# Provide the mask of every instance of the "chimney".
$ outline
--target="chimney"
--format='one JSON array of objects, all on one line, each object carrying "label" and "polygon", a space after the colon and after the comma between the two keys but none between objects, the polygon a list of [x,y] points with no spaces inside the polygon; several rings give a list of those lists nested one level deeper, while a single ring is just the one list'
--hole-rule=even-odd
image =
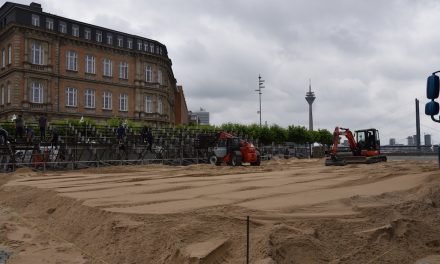
[{"label": "chimney", "polygon": [[33,2],[30,4],[30,8],[36,11],[41,12],[42,12],[42,9],[41,4]]}]

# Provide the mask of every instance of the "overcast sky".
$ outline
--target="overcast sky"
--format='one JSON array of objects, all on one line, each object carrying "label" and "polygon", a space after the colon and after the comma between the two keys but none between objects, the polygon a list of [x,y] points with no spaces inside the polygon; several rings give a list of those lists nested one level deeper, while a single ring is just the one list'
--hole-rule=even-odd
[{"label": "overcast sky", "polygon": [[[388,144],[390,137],[396,138],[398,143],[406,143],[406,137],[415,134],[415,97],[420,99],[422,144],[424,133],[432,134],[434,142],[440,143],[440,125],[423,114],[426,101],[426,79],[430,73],[440,69],[440,1],[386,0],[375,1],[335,0],[331,1],[295,0],[184,0],[163,0],[159,1],[133,0],[128,1],[104,0],[84,1],[34,0],[42,4],[43,11],[85,22],[157,40],[166,45],[173,64],[172,68],[178,83],[184,87],[188,108],[196,112],[201,107],[209,111],[211,124],[231,122],[250,124],[259,122],[258,107],[258,74],[266,80],[262,98],[262,120],[268,124],[308,126],[308,107],[305,97],[310,77],[317,98],[313,105],[314,127],[333,130],[336,125],[349,128],[353,130],[374,127],[380,130],[383,144]],[[28,5],[31,1],[19,1]]]}]

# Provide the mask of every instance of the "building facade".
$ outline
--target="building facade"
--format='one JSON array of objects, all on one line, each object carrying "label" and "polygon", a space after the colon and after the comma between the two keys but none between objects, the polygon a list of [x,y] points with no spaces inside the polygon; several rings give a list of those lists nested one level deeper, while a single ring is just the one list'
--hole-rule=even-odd
[{"label": "building facade", "polygon": [[146,122],[157,125],[176,124],[175,96],[177,92],[176,81],[171,67],[172,63],[168,56],[166,46],[157,41],[88,24],[43,12],[40,4],[32,3],[29,6],[7,2],[0,8],[0,49],[1,53],[0,70],[0,118],[4,119],[16,114],[21,114],[27,119],[46,113],[50,119],[89,117],[99,121],[114,117]]},{"label": "building facade", "polygon": [[185,125],[189,124],[188,110],[182,86],[178,85],[176,90],[175,97],[175,110],[176,108],[175,115],[176,118],[175,123],[177,125]]}]

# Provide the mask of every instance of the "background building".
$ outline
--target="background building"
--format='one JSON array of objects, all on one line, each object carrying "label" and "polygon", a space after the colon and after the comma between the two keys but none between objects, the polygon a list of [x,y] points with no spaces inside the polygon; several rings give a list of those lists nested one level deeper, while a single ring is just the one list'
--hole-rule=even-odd
[{"label": "background building", "polygon": [[425,134],[424,136],[424,140],[425,146],[431,146],[432,144],[431,135],[429,134]]},{"label": "background building", "polygon": [[1,53],[0,70],[0,118],[9,118],[14,114],[22,114],[26,120],[47,112],[50,119],[89,117],[98,120],[103,120],[113,117],[118,117],[160,125],[165,124],[173,124],[182,118],[176,116],[176,104],[179,108],[178,113],[187,113],[180,110],[186,106],[182,90],[178,91],[165,45],[153,40],[88,24],[43,12],[40,4],[32,3],[29,6],[7,2],[0,8],[0,49]]},{"label": "background building", "polygon": [[410,146],[414,146],[415,144],[414,137],[412,136],[408,136],[407,138],[407,142],[408,144],[406,145]]},{"label": "background building", "polygon": [[392,146],[396,145],[396,139],[394,138],[390,138],[389,143],[390,146]]},{"label": "background building", "polygon": [[189,115],[187,106],[182,86],[177,86],[177,88],[175,94],[175,106],[176,112],[175,116],[176,120],[175,119],[175,124],[188,124],[189,122]]},{"label": "background building", "polygon": [[198,124],[203,125],[209,125],[209,112],[207,112],[204,108],[200,108],[200,111],[198,111],[192,112],[192,114],[197,116],[198,118]]}]

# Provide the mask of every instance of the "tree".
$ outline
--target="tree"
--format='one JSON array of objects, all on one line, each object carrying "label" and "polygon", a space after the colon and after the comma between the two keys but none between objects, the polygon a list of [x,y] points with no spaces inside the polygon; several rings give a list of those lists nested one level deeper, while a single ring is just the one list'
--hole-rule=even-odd
[{"label": "tree", "polygon": [[307,142],[307,137],[306,135],[307,131],[305,127],[296,126],[290,125],[292,126],[288,126],[287,131],[287,137],[288,141],[293,142],[299,144],[303,144]]},{"label": "tree", "polygon": [[325,145],[330,146],[333,142],[333,134],[326,129],[320,129],[317,131],[319,135],[319,140],[317,142],[323,145]]}]

